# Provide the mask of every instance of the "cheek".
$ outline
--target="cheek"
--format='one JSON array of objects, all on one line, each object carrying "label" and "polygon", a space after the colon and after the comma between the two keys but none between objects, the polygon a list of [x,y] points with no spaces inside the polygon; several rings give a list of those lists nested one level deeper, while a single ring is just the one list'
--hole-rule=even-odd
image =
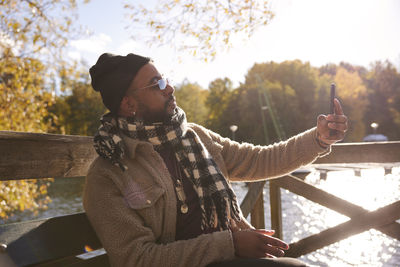
[{"label": "cheek", "polygon": [[152,93],[154,94],[148,94],[145,99],[143,99],[146,104],[150,107],[156,110],[159,109],[163,109],[167,100],[162,94],[156,93]]}]

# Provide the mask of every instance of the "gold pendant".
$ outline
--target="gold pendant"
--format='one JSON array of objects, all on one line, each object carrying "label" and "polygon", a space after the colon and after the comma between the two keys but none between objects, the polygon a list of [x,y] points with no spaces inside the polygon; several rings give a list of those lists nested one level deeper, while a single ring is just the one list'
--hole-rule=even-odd
[{"label": "gold pendant", "polygon": [[186,214],[188,211],[188,207],[186,203],[183,203],[180,208],[181,212],[184,214]]}]

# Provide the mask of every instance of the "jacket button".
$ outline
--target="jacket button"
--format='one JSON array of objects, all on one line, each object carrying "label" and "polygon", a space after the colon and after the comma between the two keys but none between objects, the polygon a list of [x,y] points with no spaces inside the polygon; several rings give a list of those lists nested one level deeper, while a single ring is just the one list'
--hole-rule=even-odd
[{"label": "jacket button", "polygon": [[7,246],[6,244],[1,243],[0,246],[0,251],[1,253],[6,252]]},{"label": "jacket button", "polygon": [[146,202],[148,203],[146,204],[151,204],[151,200],[148,199]]}]

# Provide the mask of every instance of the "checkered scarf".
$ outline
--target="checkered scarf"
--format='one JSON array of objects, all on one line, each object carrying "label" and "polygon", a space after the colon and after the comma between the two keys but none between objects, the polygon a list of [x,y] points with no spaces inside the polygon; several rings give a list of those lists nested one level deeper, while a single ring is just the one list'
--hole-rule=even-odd
[{"label": "checkered scarf", "polygon": [[116,119],[109,113],[104,115],[101,119],[101,125],[97,133],[94,138],[95,148],[99,155],[109,160],[114,164],[120,167],[124,172],[128,168],[120,161],[124,156],[124,149],[121,137],[121,133],[131,138],[149,142],[153,145],[156,152],[163,148],[172,149],[175,153],[175,157],[182,168],[185,176],[191,181],[198,195],[202,212],[202,221],[201,230],[216,228],[220,230],[225,230],[229,228],[230,218],[240,222],[240,213],[236,199],[236,195],[196,133],[187,126],[186,115],[182,109],[176,107],[176,111],[172,119],[170,124],[154,123],[150,125],[146,125],[142,122],[135,121],[131,118],[125,118],[119,117]]}]

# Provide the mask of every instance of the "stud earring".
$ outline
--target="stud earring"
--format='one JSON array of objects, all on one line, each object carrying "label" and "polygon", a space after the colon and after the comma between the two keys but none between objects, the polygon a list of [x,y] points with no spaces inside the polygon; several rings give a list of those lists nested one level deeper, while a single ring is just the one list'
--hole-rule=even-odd
[{"label": "stud earring", "polygon": [[134,106],[129,104],[128,103],[128,107],[132,116],[135,116],[136,112],[134,110]]}]

